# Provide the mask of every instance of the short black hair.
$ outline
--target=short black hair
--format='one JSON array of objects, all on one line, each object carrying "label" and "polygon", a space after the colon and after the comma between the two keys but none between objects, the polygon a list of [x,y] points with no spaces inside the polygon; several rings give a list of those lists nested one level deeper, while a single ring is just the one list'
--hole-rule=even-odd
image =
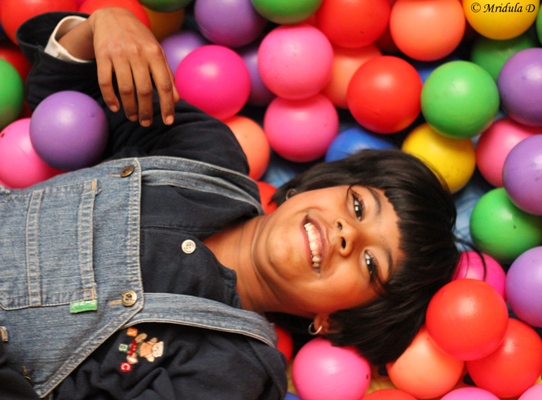
[{"label": "short black hair", "polygon": [[398,269],[387,282],[383,282],[377,298],[369,304],[333,313],[330,317],[333,330],[325,336],[334,344],[340,346],[356,346],[360,353],[374,365],[383,365],[398,358],[409,345],[425,321],[425,313],[430,300],[437,291],[452,279],[459,259],[459,252],[454,233],[456,210],[453,198],[444,181],[418,158],[398,149],[386,150],[365,149],[337,161],[321,163],[298,175],[277,189],[273,199],[279,205],[284,201],[288,192],[293,189],[298,192],[345,185],[359,185],[382,190],[398,215],[400,236],[400,249],[405,253]]}]

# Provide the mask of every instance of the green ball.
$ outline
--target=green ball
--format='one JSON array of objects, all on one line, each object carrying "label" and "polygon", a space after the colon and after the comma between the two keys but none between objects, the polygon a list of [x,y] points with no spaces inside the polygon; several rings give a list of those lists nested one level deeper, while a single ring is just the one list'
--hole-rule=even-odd
[{"label": "green ball", "polygon": [[504,40],[498,40],[492,39],[482,36],[480,36],[475,40],[471,49],[471,61],[485,69],[492,77],[496,81],[503,66],[508,59],[519,51],[529,48],[533,48],[538,46],[537,40],[532,36],[530,32],[525,33],[512,39]]},{"label": "green ball", "polygon": [[22,110],[24,99],[24,85],[22,79],[16,69],[7,61],[0,58],[0,130],[3,129],[18,118]]},{"label": "green ball", "polygon": [[193,1],[191,0],[139,0],[139,3],[151,10],[159,12],[172,12],[177,11],[186,7]]},{"label": "green ball", "polygon": [[539,41],[542,42],[542,7],[539,11],[536,21],[536,30],[538,38]]},{"label": "green ball", "polygon": [[293,24],[304,21],[314,13],[320,6],[323,0],[251,0],[252,4],[258,13],[268,20],[280,24]]},{"label": "green ball", "polygon": [[479,134],[489,127],[499,110],[500,97],[496,83],[486,70],[472,62],[466,61],[450,61],[436,68],[428,77],[423,86],[421,96],[421,110],[428,124],[437,132],[447,137],[455,139],[464,139],[471,138]]},{"label": "green ball", "polygon": [[473,209],[470,219],[470,232],[474,243],[480,251],[491,256],[503,264],[509,265],[520,255],[531,248],[538,246],[542,243],[542,217],[526,213],[515,206],[511,201],[504,188],[495,188],[482,196]]}]

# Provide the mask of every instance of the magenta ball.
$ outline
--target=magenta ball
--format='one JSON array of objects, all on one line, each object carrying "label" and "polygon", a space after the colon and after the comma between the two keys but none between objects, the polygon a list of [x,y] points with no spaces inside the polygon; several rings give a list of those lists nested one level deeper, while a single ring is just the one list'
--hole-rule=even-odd
[{"label": "magenta ball", "polygon": [[528,213],[536,215],[542,215],[542,135],[535,135],[522,141],[512,148],[505,161],[503,168],[503,185],[512,202],[519,208]]},{"label": "magenta ball", "polygon": [[269,32],[261,42],[259,50],[259,69],[263,81],[270,90],[278,96],[288,99],[301,99],[310,97],[320,92],[327,84],[331,78],[333,63],[333,49],[329,41],[323,33],[313,26],[306,24],[297,24],[295,25],[283,25]]},{"label": "magenta ball", "polygon": [[497,83],[500,95],[502,107],[508,116],[521,123],[531,126],[542,126],[542,48],[529,48],[518,52],[508,59],[500,71]]},{"label": "magenta ball", "polygon": [[190,53],[194,50],[209,43],[202,35],[197,32],[189,30],[183,30],[168,36],[160,42],[166,57],[169,67],[174,74],[181,61]]},{"label": "magenta ball", "polygon": [[503,187],[502,176],[503,168],[505,160],[512,148],[521,141],[536,134],[542,133],[542,127],[532,127],[521,124],[508,117],[503,117],[492,123],[490,127],[480,135],[475,149],[477,167],[484,178],[492,185],[496,187]]},{"label": "magenta ball", "polygon": [[196,22],[203,36],[215,44],[231,47],[238,47],[246,45],[254,41],[263,31],[268,21],[260,15],[252,5],[251,0],[196,0],[194,8],[194,14]]},{"label": "magenta ball", "polygon": [[475,251],[464,251],[461,254],[453,279],[475,279],[484,281],[492,286],[506,300],[505,288],[506,274],[502,266],[491,256],[482,253],[482,259]]},{"label": "magenta ball", "polygon": [[475,387],[462,387],[449,392],[440,399],[443,400],[499,400],[499,398],[492,393],[484,389],[479,388]]},{"label": "magenta ball", "polygon": [[532,326],[537,327],[542,327],[542,246],[538,246],[527,250],[514,260],[508,271],[506,281],[506,291],[508,298],[508,302],[510,306],[519,319]]},{"label": "magenta ball", "polygon": [[250,92],[250,77],[247,69],[240,55],[231,49],[218,45],[207,45],[198,48],[186,56],[179,65],[175,73],[175,83],[180,97],[218,119],[223,120],[230,118],[239,112],[247,102]]},{"label": "magenta ball", "polygon": [[259,71],[258,64],[258,54],[259,44],[257,43],[245,47],[239,50],[239,53],[245,63],[249,73],[251,82],[251,88],[249,97],[247,103],[256,106],[267,106],[275,96],[264,84]]},{"label": "magenta ball", "polygon": [[538,384],[528,389],[520,396],[518,400],[538,400],[542,399],[542,384]]},{"label": "magenta ball", "polygon": [[277,97],[267,107],[264,117],[264,131],[271,147],[277,154],[288,160],[296,162],[309,162],[324,156],[329,146],[338,133],[339,123],[338,113],[332,102],[320,93],[312,97],[301,100],[290,100]]},{"label": "magenta ball", "polygon": [[106,147],[109,133],[108,122],[104,111],[94,99],[84,93],[73,91],[61,91],[47,97],[38,105],[31,116],[30,131],[30,137],[35,150],[42,159],[54,168],[68,171],[86,167],[93,165],[99,161]]},{"label": "magenta ball", "polygon": [[304,400],[338,399],[343,400],[358,400],[363,397],[370,383],[371,371],[368,361],[362,357],[351,347],[335,347],[328,340],[321,338],[316,338],[304,345],[299,351],[294,359],[292,369],[292,379],[299,397]]},{"label": "magenta ball", "polygon": [[0,179],[7,187],[16,189],[21,188],[25,188],[50,178],[61,172],[50,166],[41,159],[33,148],[30,138],[30,118],[24,118],[14,121],[3,129],[0,134]]}]

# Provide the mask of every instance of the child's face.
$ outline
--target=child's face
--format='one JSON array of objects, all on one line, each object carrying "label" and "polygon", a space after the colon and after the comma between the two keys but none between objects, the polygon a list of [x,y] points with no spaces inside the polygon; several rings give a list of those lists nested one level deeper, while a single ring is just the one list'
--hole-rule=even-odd
[{"label": "child's face", "polygon": [[286,309],[280,311],[311,317],[317,314],[328,313],[361,305],[376,297],[374,276],[378,273],[385,282],[396,269],[403,255],[399,248],[400,236],[397,213],[382,191],[360,186],[338,186],[300,193],[290,198],[273,213],[267,216],[257,236],[253,256],[259,272],[274,294]]}]

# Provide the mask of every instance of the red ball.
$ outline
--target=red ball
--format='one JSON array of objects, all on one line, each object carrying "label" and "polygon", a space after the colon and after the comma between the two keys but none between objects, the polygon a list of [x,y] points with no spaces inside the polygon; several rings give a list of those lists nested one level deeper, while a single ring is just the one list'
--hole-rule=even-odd
[{"label": "red ball", "polygon": [[73,12],[77,11],[77,5],[76,0],[2,0],[0,3],[0,12],[1,18],[0,20],[3,30],[13,43],[17,43],[16,36],[16,32],[20,25],[32,17],[48,12],[61,11]]},{"label": "red ball", "polygon": [[24,83],[29,72],[31,67],[31,65],[18,46],[10,41],[6,40],[1,42],[0,47],[0,59],[4,59],[8,62],[16,69]]},{"label": "red ball", "polygon": [[384,32],[388,24],[391,9],[389,0],[324,0],[315,14],[317,26],[328,38],[335,45],[348,48],[359,48],[370,44],[376,41]]},{"label": "red ball", "polygon": [[429,333],[436,344],[445,352],[458,359],[467,361],[479,359],[492,353],[502,343],[508,324],[508,313],[506,304],[502,296],[490,285],[484,281],[471,279],[459,279],[449,283],[442,288],[434,295],[429,304],[426,316],[426,325]]},{"label": "red ball", "polygon": [[150,29],[151,28],[150,23],[149,17],[141,3],[137,0],[86,0],[80,5],[79,10],[81,12],[90,14],[95,11],[102,8],[109,7],[121,7],[127,9],[133,13],[135,17],[139,19],[142,23]]},{"label": "red ball", "polygon": [[534,329],[528,325],[516,319],[510,319],[504,339],[500,346],[491,354],[481,359],[466,362],[468,373],[477,386],[491,392],[500,398],[512,398],[519,396],[536,383],[542,371],[542,340]]},{"label": "red ball", "polygon": [[376,390],[367,395],[362,398],[365,400],[417,400],[413,396],[406,392],[396,389],[387,388],[385,389]]},{"label": "red ball", "polygon": [[380,56],[369,60],[359,67],[353,76],[348,87],[347,96],[348,109],[360,125],[372,131],[385,134],[398,132],[406,128],[414,122],[419,115],[421,110],[420,102],[422,87],[422,80],[414,67],[399,57],[391,56]]},{"label": "red ball", "polygon": [[275,324],[274,327],[278,337],[277,348],[285,357],[288,364],[291,360],[293,355],[293,339],[291,335],[288,331],[281,327]]},{"label": "red ball", "polygon": [[261,181],[257,181],[260,197],[260,201],[263,208],[265,214],[269,214],[274,211],[278,208],[276,203],[272,201],[272,197],[275,193],[277,189],[272,185],[266,182]]}]

